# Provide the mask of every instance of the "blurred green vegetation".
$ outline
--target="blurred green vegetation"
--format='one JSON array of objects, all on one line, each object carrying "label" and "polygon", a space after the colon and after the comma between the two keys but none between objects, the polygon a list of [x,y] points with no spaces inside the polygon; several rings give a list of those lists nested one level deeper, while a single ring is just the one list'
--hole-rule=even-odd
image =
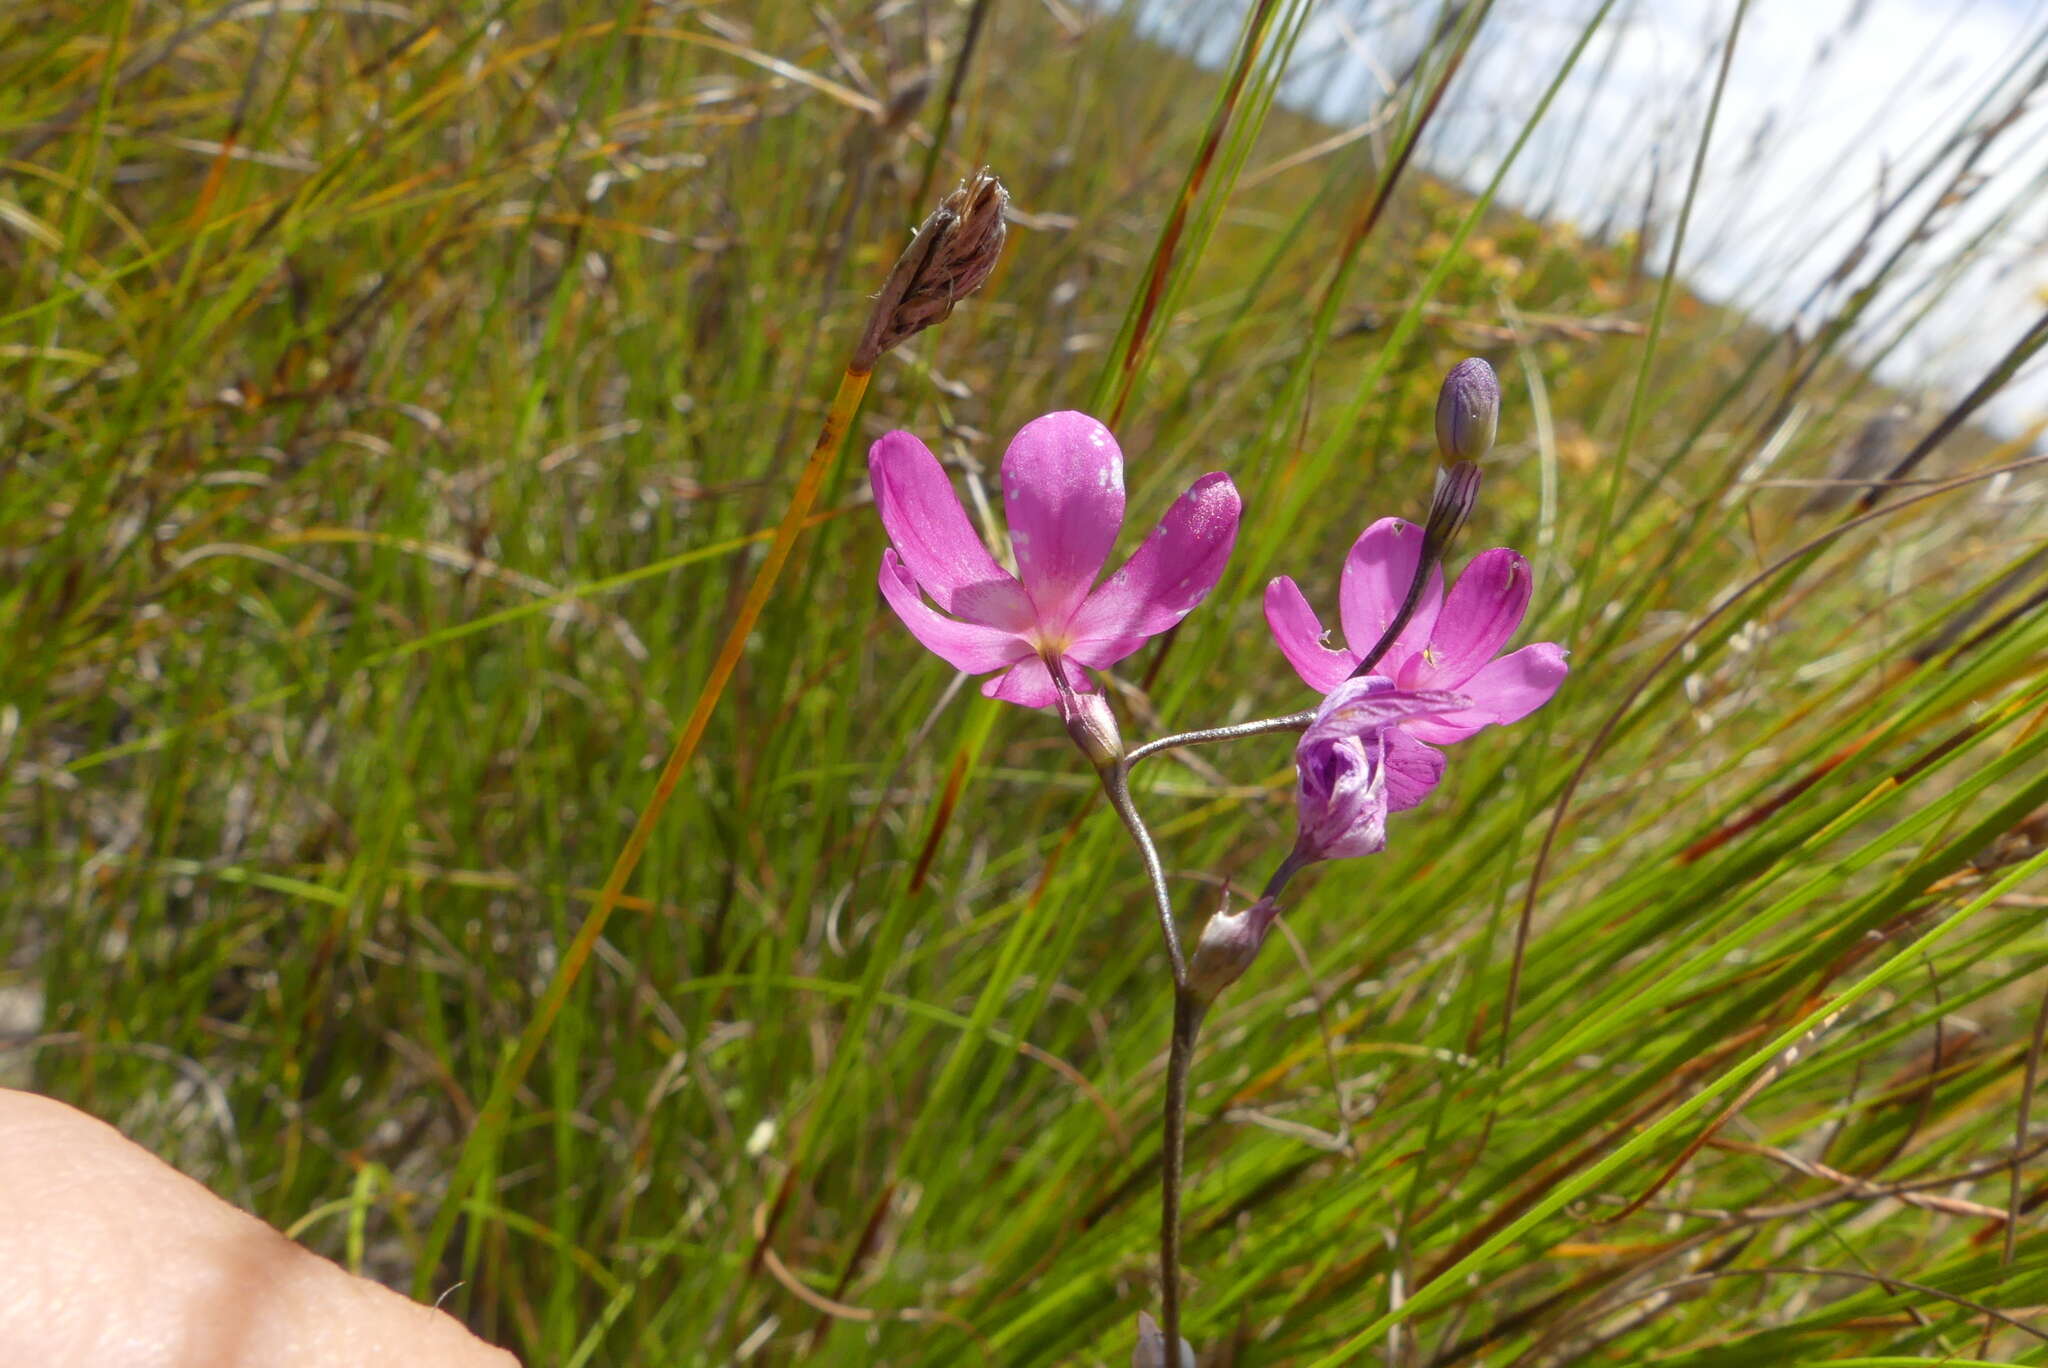
[{"label": "blurred green vegetation", "polygon": [[[1052,407],[1114,414],[1140,529],[1201,471],[1232,471],[1248,507],[1232,570],[1185,627],[1117,672],[1127,734],[1242,720],[1306,703],[1260,620],[1258,592],[1281,572],[1327,604],[1343,550],[1368,521],[1427,501],[1435,383],[1460,355],[1489,356],[1509,396],[1467,549],[1514,544],[1536,564],[1538,600],[1521,638],[1565,640],[1575,674],[1545,713],[1458,746],[1444,785],[1377,857],[1302,880],[1268,953],[1213,1017],[1196,1070],[1190,1138],[1188,1334],[1221,1364],[2042,1363],[2048,1256],[2033,1213],[2047,1189],[2024,1128],[2043,990],[2048,633],[2028,475],[1889,491],[1871,516],[1798,510],[1888,394],[1828,334],[1787,339],[1659,281],[1672,234],[1604,241],[1516,217],[1400,163],[1404,140],[1461,86],[1452,60],[1487,8],[1459,5],[1369,129],[1348,140],[1273,103],[1308,4],[1262,5],[1225,70],[1199,71],[1113,17],[1062,4],[186,7],[31,0],[0,17],[0,948],[10,1076],[93,1109],[309,1244],[395,1284],[450,1288],[448,1307],[531,1363],[1123,1363],[1153,1288],[1157,1105],[1169,1003],[1140,867],[1056,724],[963,690],[880,606],[862,453],[888,427],[918,431],[978,501],[1011,431]],[[881,276],[935,195],[986,162],[1018,211],[994,282],[880,367],[845,458],[622,908],[553,1030],[448,1249],[426,1240],[481,1099],[594,896],[715,653]],[[1287,746],[1268,737],[1153,764],[1144,796],[1190,929],[1222,893],[1261,880],[1292,831]],[[2027,451],[1966,426],[1915,477],[1980,473]]]}]

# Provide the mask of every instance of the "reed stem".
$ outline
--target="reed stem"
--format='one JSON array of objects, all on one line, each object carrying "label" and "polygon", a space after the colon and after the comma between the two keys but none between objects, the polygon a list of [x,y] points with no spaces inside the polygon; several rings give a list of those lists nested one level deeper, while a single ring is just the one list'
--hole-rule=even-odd
[{"label": "reed stem", "polygon": [[533,1065],[569,993],[573,990],[699,743],[743,653],[746,642],[773,593],[868,387],[871,371],[848,366],[767,553],[724,640],[711,671],[673,745],[650,798],[616,858],[596,900],[567,948],[513,1051],[496,1073],[485,1103],[464,1142],[448,1189],[431,1227],[414,1275],[414,1296],[429,1300],[440,1261],[459,1215],[488,1164],[510,1119],[513,1097]]}]

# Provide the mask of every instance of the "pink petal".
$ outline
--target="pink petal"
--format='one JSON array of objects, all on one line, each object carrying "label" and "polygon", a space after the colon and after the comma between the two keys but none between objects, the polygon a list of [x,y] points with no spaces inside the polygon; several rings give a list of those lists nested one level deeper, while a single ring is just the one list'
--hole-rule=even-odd
[{"label": "pink petal", "polygon": [[1019,584],[995,562],[974,530],[940,463],[917,437],[905,431],[893,431],[873,444],[870,454],[870,479],[878,511],[890,538],[915,582],[943,609],[967,619],[1019,631],[1031,623],[1030,605]]},{"label": "pink petal", "polygon": [[1551,698],[1567,676],[1566,651],[1553,643],[1535,643],[1488,663],[1458,689],[1473,701],[1470,708],[1435,718],[1414,719],[1402,726],[1420,740],[1445,745],[1464,739],[1487,725],[1513,723],[1535,711]]},{"label": "pink petal", "polygon": [[1384,763],[1386,795],[1390,811],[1403,811],[1414,807],[1423,801],[1439,782],[1445,769],[1445,757],[1442,752],[1414,738],[1404,727],[1391,727],[1382,733],[1385,743]]},{"label": "pink petal", "polygon": [[1107,429],[1094,419],[1078,412],[1055,412],[1030,421],[1015,435],[1002,460],[1002,483],[1009,528],[1022,581],[1036,610],[1038,624],[1047,632],[1061,633],[1092,587],[1121,526],[1125,503],[1120,449]]},{"label": "pink petal", "polygon": [[1070,657],[1090,667],[1105,668],[1122,660],[1141,648],[1150,637],[1142,634],[1098,637],[1073,644]]},{"label": "pink petal", "polygon": [[1093,666],[1106,666],[1131,653],[1143,640],[1172,628],[1207,595],[1219,579],[1233,547],[1241,510],[1240,496],[1227,475],[1216,472],[1202,477],[1174,504],[1144,543],[1107,581],[1088,596],[1070,623],[1073,653]]},{"label": "pink petal", "polygon": [[878,584],[885,599],[920,643],[956,668],[971,673],[981,673],[1007,665],[1032,652],[1031,644],[1010,631],[978,623],[961,622],[938,613],[920,598],[917,584],[893,548],[885,550]]},{"label": "pink petal", "polygon": [[[984,683],[982,690],[984,696],[1033,708],[1053,707],[1058,699],[1058,692],[1042,659],[1034,655],[1017,663],[1004,673]],[[1095,687],[1079,664],[1070,657],[1063,659],[1063,669],[1069,684],[1078,693],[1090,693]]]},{"label": "pink petal", "polygon": [[[1348,553],[1340,586],[1340,614],[1345,642],[1356,661],[1373,648],[1396,615],[1405,597],[1422,552],[1423,528],[1399,518],[1384,518],[1366,528]],[[1397,676],[1400,666],[1427,642],[1443,598],[1441,569],[1433,567],[1408,624],[1383,659],[1386,674]]]},{"label": "pink petal", "polygon": [[1397,677],[1404,688],[1460,688],[1487,663],[1519,627],[1533,591],[1529,565],[1518,553],[1506,548],[1494,548],[1475,557],[1455,583],[1436,618],[1422,656],[1405,664]]},{"label": "pink petal", "polygon": [[1309,688],[1326,695],[1346,679],[1359,658],[1346,651],[1334,650],[1321,644],[1324,629],[1293,579],[1283,576],[1270,581],[1264,599],[1265,615],[1277,645]]}]

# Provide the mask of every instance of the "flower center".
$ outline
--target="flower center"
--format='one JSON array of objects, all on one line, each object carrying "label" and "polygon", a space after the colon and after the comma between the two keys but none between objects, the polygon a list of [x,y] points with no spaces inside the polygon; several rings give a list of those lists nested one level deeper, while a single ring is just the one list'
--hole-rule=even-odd
[{"label": "flower center", "polygon": [[1041,629],[1032,629],[1022,635],[1035,647],[1040,657],[1050,666],[1066,653],[1072,642],[1070,636],[1064,632],[1054,633]]}]

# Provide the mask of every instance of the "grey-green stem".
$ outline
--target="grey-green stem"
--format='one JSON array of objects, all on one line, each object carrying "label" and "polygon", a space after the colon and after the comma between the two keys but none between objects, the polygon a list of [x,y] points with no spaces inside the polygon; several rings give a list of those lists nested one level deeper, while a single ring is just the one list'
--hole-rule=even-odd
[{"label": "grey-green stem", "polygon": [[1162,1202],[1160,1248],[1161,1322],[1167,1362],[1178,1368],[1180,1360],[1180,1209],[1189,1074],[1200,1026],[1208,1005],[1183,986],[1176,986],[1173,1027],[1167,1068],[1162,1135]]},{"label": "grey-green stem", "polygon": [[1309,709],[1298,713],[1221,727],[1196,730],[1158,738],[1131,750],[1123,762],[1126,771],[1144,757],[1182,746],[1230,740],[1275,732],[1304,730],[1314,721],[1315,709]]},{"label": "grey-green stem", "polygon": [[1188,1077],[1200,1021],[1205,1007],[1187,987],[1187,966],[1157,850],[1131,796],[1128,778],[1130,759],[1098,768],[1098,773],[1106,795],[1138,845],[1152,887],[1162,934],[1170,960],[1174,995],[1174,1020],[1168,1060],[1162,1130],[1162,1196],[1160,1262],[1162,1286],[1161,1320],[1168,1361],[1178,1367],[1179,1339],[1179,1209]]},{"label": "grey-green stem", "polygon": [[[1180,1349],[1180,1214],[1189,1077],[1201,1023],[1209,1003],[1189,987],[1188,968],[1157,849],[1133,799],[1128,778],[1134,765],[1144,757],[1176,747],[1305,729],[1314,722],[1315,709],[1284,716],[1170,735],[1136,748],[1114,761],[1093,760],[1107,798],[1133,837],[1145,866],[1171,968],[1174,994],[1173,1024],[1166,1075],[1162,1127],[1160,1268],[1161,1286],[1161,1327],[1167,1360],[1178,1368]],[[1067,696],[1067,682],[1056,661],[1049,662],[1056,685]],[[1291,856],[1274,878],[1274,886],[1284,883],[1295,867]]]},{"label": "grey-green stem", "polygon": [[1153,892],[1161,931],[1169,957],[1175,989],[1179,991],[1186,980],[1186,964],[1161,863],[1155,845],[1133,801],[1128,781],[1129,759],[1119,763],[1098,770],[1106,796],[1138,845]]}]

